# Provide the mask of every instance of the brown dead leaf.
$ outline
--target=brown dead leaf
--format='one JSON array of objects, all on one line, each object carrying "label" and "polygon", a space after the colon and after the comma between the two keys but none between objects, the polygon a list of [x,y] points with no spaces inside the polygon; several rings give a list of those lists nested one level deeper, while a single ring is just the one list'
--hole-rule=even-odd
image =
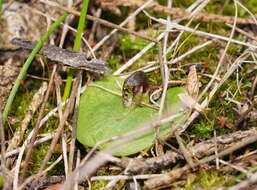
[{"label": "brown dead leaf", "polygon": [[190,70],[187,78],[186,87],[187,90],[189,95],[194,99],[196,100],[198,96],[199,88],[199,83],[196,70],[196,66],[194,65],[190,67]]},{"label": "brown dead leaf", "polygon": [[228,118],[223,116],[219,116],[221,117],[217,117],[219,126],[220,128],[224,128],[226,126]]}]

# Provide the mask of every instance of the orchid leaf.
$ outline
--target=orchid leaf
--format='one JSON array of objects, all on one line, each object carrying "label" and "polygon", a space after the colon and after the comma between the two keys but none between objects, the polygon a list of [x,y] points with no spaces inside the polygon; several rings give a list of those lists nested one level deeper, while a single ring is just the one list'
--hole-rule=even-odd
[{"label": "orchid leaf", "polygon": [[[94,146],[97,142],[135,130],[150,123],[152,121],[157,118],[158,110],[152,108],[139,106],[133,109],[125,108],[122,104],[122,98],[98,87],[92,86],[88,86],[81,97],[79,109],[77,128],[77,139],[84,145],[90,147]],[[115,153],[118,156],[122,156],[134,154],[152,146],[154,142],[155,130],[153,129],[145,132],[139,135],[138,136]],[[168,103],[168,107],[167,112],[174,114],[178,112],[183,105],[177,95],[185,92],[185,89],[181,87],[176,87],[174,88],[170,88],[167,93]],[[121,94],[121,86],[125,80],[118,77],[110,77],[95,83],[100,86]],[[160,136],[163,138],[169,133],[172,123],[168,123],[160,126]],[[104,149],[117,142],[113,142],[99,147],[100,149]],[[185,118],[185,116],[175,119],[174,123],[182,122]]]}]

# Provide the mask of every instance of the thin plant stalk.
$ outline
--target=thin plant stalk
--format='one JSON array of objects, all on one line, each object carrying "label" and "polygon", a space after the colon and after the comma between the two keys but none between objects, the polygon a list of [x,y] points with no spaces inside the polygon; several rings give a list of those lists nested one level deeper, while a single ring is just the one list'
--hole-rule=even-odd
[{"label": "thin plant stalk", "polygon": [[2,11],[2,5],[3,1],[1,0],[0,1],[0,15]]},{"label": "thin plant stalk", "polygon": [[69,14],[65,13],[57,19],[50,27],[46,34],[43,35],[41,39],[36,45],[24,64],[19,74],[11,91],[4,109],[3,114],[3,123],[4,125],[6,121],[12,105],[13,101],[18,90],[21,82],[24,78],[26,74],[28,69],[37,53],[41,48],[46,41],[47,41],[49,37],[57,28],[65,19],[68,15]]},{"label": "thin plant stalk", "polygon": [[[83,33],[84,28],[86,19],[88,4],[89,4],[89,0],[83,0],[82,5],[82,7],[79,20],[77,31],[74,44],[73,50],[75,51],[79,51],[80,49],[81,44],[81,40]],[[74,74],[74,70],[70,70],[68,74],[65,86],[63,97],[63,101],[66,101],[69,95],[71,90],[72,82]]]}]

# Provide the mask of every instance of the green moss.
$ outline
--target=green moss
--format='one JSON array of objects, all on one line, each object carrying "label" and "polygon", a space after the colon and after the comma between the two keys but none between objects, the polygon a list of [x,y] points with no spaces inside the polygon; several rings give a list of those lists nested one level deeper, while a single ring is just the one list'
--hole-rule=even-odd
[{"label": "green moss", "polygon": [[45,125],[40,129],[40,133],[50,133],[54,132],[55,129],[57,129],[59,123],[59,119],[54,117],[50,117],[52,118],[49,118]]},{"label": "green moss", "polygon": [[[181,63],[182,64],[189,64],[202,62],[208,64],[208,68],[211,72],[215,70],[217,61],[217,54],[219,49],[216,44],[211,44],[197,51],[192,54],[188,55]],[[178,55],[175,56],[179,56],[187,52],[196,46],[200,44],[203,44],[206,40],[203,39],[195,35],[185,32],[182,36],[180,41],[180,45],[178,51]]]},{"label": "green moss", "polygon": [[[96,176],[104,176],[117,175],[117,173],[115,174],[113,174],[111,170],[108,168],[113,167],[109,165],[104,167],[103,167],[98,170]],[[98,181],[93,181],[91,185],[92,185],[92,190],[98,190],[105,187],[109,182],[110,181],[100,180]],[[124,180],[119,180],[116,184],[112,189],[115,190],[125,190],[125,185],[126,181]]]},{"label": "green moss", "polygon": [[[122,55],[122,63],[126,62],[127,61],[134,56],[139,52],[146,46],[151,42],[146,40],[129,35],[124,35],[120,40],[120,48]],[[143,66],[141,65],[144,64],[147,62],[155,60],[158,60],[158,50],[156,46],[153,46],[150,50],[146,51],[148,52],[146,53],[130,67],[130,70],[135,70]],[[153,30],[150,30],[146,32],[150,35],[147,36],[155,36],[156,34],[151,31]]]},{"label": "green moss", "polygon": [[120,47],[123,53],[123,54],[127,54],[127,56],[137,52],[138,51],[139,51],[145,47],[146,45],[150,43],[150,42],[141,38],[137,38],[130,35],[125,35],[122,39],[121,37],[120,43],[121,47]]},{"label": "green moss", "polygon": [[[232,43],[231,43],[228,50],[227,54],[232,55],[236,55],[236,56],[241,54],[242,50],[246,49],[240,45],[239,45]],[[244,41],[244,38],[246,38],[241,35],[239,35],[234,37],[235,40]]]},{"label": "green moss", "polygon": [[[31,164],[29,167],[29,172],[31,175],[37,173],[39,170],[43,160],[48,151],[50,143],[50,142],[42,144],[41,144],[37,146],[32,150],[34,150],[32,154],[31,160]],[[60,161],[55,167],[49,171],[47,175],[51,176],[56,175],[64,175],[64,165],[63,161]],[[51,165],[60,155],[61,154],[54,153],[51,158],[47,167]]]},{"label": "green moss", "polygon": [[121,58],[122,59],[120,55],[118,55],[112,54],[109,59],[108,61],[109,65],[112,70],[116,70],[121,62]]},{"label": "green moss", "polygon": [[29,167],[29,172],[31,175],[37,173],[39,170],[41,163],[42,162],[44,158],[47,153],[49,146],[49,144],[47,143],[43,143],[45,144],[38,145],[34,150],[32,154],[31,161],[30,161],[31,163]]},{"label": "green moss", "polygon": [[194,189],[198,187],[200,187],[206,189],[211,189],[212,187],[216,187],[225,183],[226,179],[225,177],[219,175],[217,172],[213,171],[207,171],[203,170],[199,172],[196,178],[193,183],[188,182],[185,187],[184,190],[189,190]]},{"label": "green moss", "polygon": [[179,48],[178,51],[179,49],[179,54],[183,54],[194,47],[199,44],[200,40],[199,40],[198,36],[188,32],[184,32],[182,36],[181,36]]},{"label": "green moss", "polygon": [[224,183],[225,179],[223,176],[219,176],[219,174],[217,172],[213,171],[208,172],[204,170],[205,171],[202,171],[199,175],[196,180],[196,184],[197,183],[204,188],[208,188],[213,187],[220,185]]},{"label": "green moss", "polygon": [[108,183],[108,181],[98,180],[100,181],[96,181],[92,182],[91,186],[92,184],[92,190],[98,190],[105,187]]},{"label": "green moss", "polygon": [[[63,160],[61,161],[53,168],[46,174],[49,176],[60,176],[65,174],[64,167],[64,162]],[[49,165],[47,166],[49,166],[59,158],[60,154],[61,153],[54,153],[51,157],[50,162],[49,160]]]},{"label": "green moss", "polygon": [[31,98],[32,99],[35,92],[33,91],[27,91],[27,90],[24,92],[19,92],[16,97],[13,103],[11,113],[12,115],[21,121],[24,117],[26,114],[26,112],[31,102]]},{"label": "green moss", "polygon": [[213,124],[210,124],[205,121],[202,119],[200,119],[200,121],[193,125],[191,131],[192,129],[192,131],[197,137],[202,138],[211,138],[213,135]]},{"label": "green moss", "polygon": [[257,1],[255,0],[244,0],[244,2],[245,2],[247,7],[252,11],[252,13],[256,14],[257,12]]}]

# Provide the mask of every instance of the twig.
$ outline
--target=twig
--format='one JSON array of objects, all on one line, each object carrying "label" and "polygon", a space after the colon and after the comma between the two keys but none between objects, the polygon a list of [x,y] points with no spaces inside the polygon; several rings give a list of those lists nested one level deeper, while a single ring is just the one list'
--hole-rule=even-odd
[{"label": "twig", "polygon": [[33,181],[30,183],[26,185],[26,190],[32,190],[39,189],[43,188],[48,187],[54,184],[58,184],[63,182],[65,178],[65,176],[61,175],[63,176],[45,176],[39,177],[38,181]]},{"label": "twig", "polygon": [[[79,148],[77,152],[76,169],[77,168],[80,166],[81,162],[81,156]],[[78,186],[78,181],[79,171],[75,177],[75,180],[74,187],[77,188],[76,190],[78,190],[77,186]],[[89,190],[91,190],[91,184],[89,181],[88,186],[89,184]],[[70,175],[72,174],[71,172]]]},{"label": "twig", "polygon": [[66,178],[68,175],[68,167],[69,169],[67,154],[67,145],[66,141],[67,139],[65,134],[64,133],[61,139],[62,143],[62,151],[64,163],[64,169]]},{"label": "twig", "polygon": [[179,145],[179,147],[184,157],[184,158],[192,169],[194,170],[196,168],[194,167],[195,165],[193,161],[192,156],[186,148],[183,143],[183,140],[182,139],[177,132],[175,132],[175,136],[177,141]]},{"label": "twig", "polygon": [[[13,185],[13,189],[16,190],[18,189],[19,172],[20,168],[23,155],[25,151],[26,147],[29,142],[31,142],[31,140],[33,137],[35,133],[35,129],[33,130],[32,130],[28,137],[24,142],[20,150],[18,157],[16,161],[16,164],[14,170],[14,176]],[[26,164],[28,165],[28,161],[27,164],[25,161],[25,165]],[[34,145],[34,144],[35,143],[31,144]],[[24,178],[25,180],[25,175]],[[26,169],[27,171],[27,168]],[[26,174],[26,171],[25,172]]]},{"label": "twig", "polygon": [[[90,20],[98,22],[99,24],[103,24],[103,25],[117,29],[123,32],[131,34],[137,37],[139,37],[146,40],[156,43],[158,47],[159,52],[158,56],[159,60],[159,64],[162,65],[163,65],[163,63],[161,55],[162,48],[159,41],[155,39],[142,34],[136,32],[122,27],[120,26],[107,21],[93,16],[87,15],[87,19]],[[54,2],[48,1],[47,2],[40,0],[40,2],[42,2],[48,5],[53,6],[66,11],[70,13],[74,14],[78,16],[80,16],[80,14],[79,12],[74,10],[68,9],[67,8],[60,5],[57,6]],[[164,79],[164,75],[163,71],[162,66],[160,67],[162,78],[163,81]]]},{"label": "twig", "polygon": [[[68,174],[68,170],[69,166],[68,168],[67,154],[67,150],[66,135],[64,134],[61,139],[62,141],[62,151],[64,163],[64,169],[66,178]],[[57,72],[55,75],[55,85],[57,101],[57,104],[60,105],[62,101],[61,92],[60,85],[61,87],[61,78],[58,74]],[[61,108],[58,109],[59,119],[60,124],[61,122],[64,118],[63,117],[63,113]]]},{"label": "twig", "polygon": [[241,167],[233,165],[234,164],[230,164],[230,163],[220,159],[218,161],[223,164],[226,165],[227,165],[232,168],[245,174],[248,175],[248,171]]},{"label": "twig", "polygon": [[[240,33],[249,38],[257,42],[257,37],[256,37],[241,29],[237,27],[235,27],[235,30]],[[228,26],[232,28],[233,26],[230,24],[225,24]]]},{"label": "twig", "polygon": [[[190,169],[190,165],[186,165],[182,168],[180,168],[173,171],[169,174],[162,177],[154,178],[151,179],[146,181],[145,184],[145,189],[153,189],[162,186],[170,184],[176,180],[176,179],[180,178],[182,174]],[[224,150],[218,153],[219,157],[222,157],[232,153],[237,150],[249,144],[253,143],[257,141],[257,134],[247,138],[242,141],[236,143],[231,147]],[[202,165],[212,161],[213,161],[216,157],[215,153],[214,155],[207,157],[204,158],[198,161],[199,162],[194,165],[197,166]]]},{"label": "twig", "polygon": [[214,130],[214,137],[215,151],[214,152],[216,156],[216,169],[219,170],[219,161],[218,152],[217,141],[216,130]]},{"label": "twig", "polygon": [[[164,13],[172,16],[179,19],[186,20],[191,19],[192,14],[185,9],[181,8],[169,8],[165,6],[160,5],[158,4],[160,3],[156,2],[150,6],[147,7],[149,10],[160,13]],[[198,12],[194,17],[194,21],[211,22],[216,22],[233,23],[234,18],[233,16],[229,16],[212,14]],[[114,1],[114,5],[112,2],[105,1],[101,2],[102,7],[103,6],[126,6],[139,7],[145,2],[143,1],[136,0],[138,1],[117,0],[119,1]],[[253,24],[255,23],[252,19],[248,17],[249,18],[238,18],[237,23],[238,24],[248,24],[252,23]],[[256,14],[252,16],[256,17]]]},{"label": "twig", "polygon": [[[61,63],[67,66],[77,69],[82,69],[90,71],[99,73],[103,73],[108,71],[108,67],[106,63],[100,60],[96,59],[89,59],[91,60],[86,59],[86,54],[82,52],[73,51],[65,49],[52,45],[44,45],[38,53],[44,55],[49,59],[58,63]],[[36,43],[26,40],[18,38],[15,38],[11,40],[12,44],[17,45],[23,48],[28,49],[34,49]]]},{"label": "twig", "polygon": [[[195,145],[191,147],[188,147],[188,151],[196,158],[199,159],[205,156],[212,155],[210,154],[215,154],[215,140],[216,142],[218,151],[222,151],[228,148],[233,146],[234,144],[238,142],[242,142],[246,139],[250,137],[257,136],[257,132],[254,128],[246,131],[236,131],[238,132],[231,133],[214,138],[202,142]],[[182,157],[179,153],[172,151],[168,151],[162,156],[147,159],[137,158],[122,158],[120,162],[117,164],[126,169],[128,174],[143,173],[150,171],[154,171],[173,165],[180,159],[182,159]]]},{"label": "twig", "polygon": [[257,74],[256,76],[253,83],[251,91],[251,95],[253,98],[254,94],[257,84]]},{"label": "twig", "polygon": [[122,180],[130,180],[134,178],[135,179],[148,179],[150,178],[163,176],[163,174],[147,174],[145,175],[135,175],[129,176],[125,175],[109,176],[95,176],[90,178],[91,181],[107,180],[115,180],[113,179]]},{"label": "twig", "polygon": [[[90,33],[88,39],[89,44],[93,44],[94,37],[96,33],[98,27],[98,23],[97,22],[93,22],[92,28]],[[92,12],[93,15],[99,18],[100,16],[101,18],[102,10],[101,8],[94,8],[94,10]],[[95,51],[94,49],[93,51]]]},{"label": "twig", "polygon": [[[69,162],[68,167],[69,165],[68,172],[70,175],[71,173],[73,168],[75,148],[76,136],[77,119],[78,115],[78,108],[80,100],[80,90],[77,91],[77,92],[75,105],[73,114],[72,123],[72,131],[70,147],[69,158]],[[80,89],[82,84],[82,80],[80,80],[79,83],[79,89]]]},{"label": "twig", "polygon": [[[71,24],[71,22],[74,18],[74,16],[73,15],[69,15],[65,20],[64,23],[65,21],[64,25],[61,35],[60,44],[59,42],[59,47],[63,47],[64,42],[69,29],[68,26],[70,22]],[[68,0],[67,5],[68,8],[71,8],[73,3],[73,0]]]}]

